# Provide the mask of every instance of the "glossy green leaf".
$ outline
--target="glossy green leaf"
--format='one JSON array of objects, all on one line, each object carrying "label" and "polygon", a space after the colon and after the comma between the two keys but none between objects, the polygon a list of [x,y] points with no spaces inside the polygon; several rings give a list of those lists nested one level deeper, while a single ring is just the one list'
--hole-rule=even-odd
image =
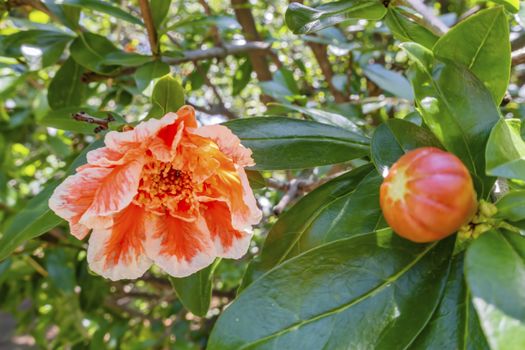
[{"label": "glossy green leaf", "polygon": [[100,35],[87,32],[82,34],[74,40],[70,47],[71,55],[77,63],[88,69],[97,73],[108,74],[114,71],[119,67],[116,66],[109,66],[105,65],[105,57],[112,53],[121,51],[115,47],[111,41]]},{"label": "glossy green leaf", "polygon": [[128,22],[142,26],[144,26],[143,22],[129,13],[129,12],[111,4],[111,2],[99,0],[62,0],[61,3],[67,5],[77,7],[81,9],[87,8],[96,11],[104,13],[116,18],[121,19]]},{"label": "glossy green leaf", "polygon": [[387,174],[389,169],[402,155],[411,150],[422,147],[433,147],[442,148],[442,145],[430,131],[405,120],[397,119],[389,119],[378,127],[374,132],[371,143],[371,152],[372,160],[380,174]]},{"label": "glossy green leaf", "polygon": [[[27,55],[26,60],[32,65],[36,63],[37,68],[46,67],[55,63],[61,56],[66,46],[74,37],[59,31],[43,30],[29,30],[15,33],[6,37],[3,41],[3,53],[8,57],[21,57]],[[33,54],[27,56],[28,49],[34,49],[29,51]]]},{"label": "glossy green leaf", "polygon": [[150,6],[154,25],[157,30],[161,27],[169,13],[170,6],[172,1],[170,0],[151,0]]},{"label": "glossy green leaf", "polygon": [[246,170],[246,175],[247,175],[250,186],[253,189],[258,189],[266,187],[266,181],[262,175],[259,171],[251,170]]},{"label": "glossy green leaf", "polygon": [[327,27],[335,25],[349,19],[356,18],[374,20],[378,20],[384,17],[387,11],[385,6],[378,0],[342,0],[321,5],[315,8],[309,7],[296,2],[291,3],[286,11],[285,18],[287,26],[296,34],[303,34],[315,32]]},{"label": "glossy green leaf", "polygon": [[324,111],[324,110],[308,107],[308,108],[290,104],[286,103],[273,103],[270,105],[275,105],[283,107],[293,111],[299,112],[309,117],[318,122],[332,125],[347,129],[351,131],[360,134],[364,134],[360,127],[350,120],[342,115],[336,113]]},{"label": "glossy green leaf", "polygon": [[441,350],[448,349],[453,350],[457,349],[472,350],[488,350],[489,348],[484,334],[481,328],[480,323],[471,300],[471,294],[464,280],[464,275],[463,271],[464,263],[464,255],[457,255],[453,260],[451,269],[443,295],[439,305],[432,317],[430,321],[419,335],[416,340],[409,348],[411,350]]},{"label": "glossy green leaf", "polygon": [[473,297],[473,301],[479,316],[483,330],[492,349],[518,350],[523,348],[525,341],[525,237],[515,233],[493,230],[483,234],[469,246],[466,255],[465,268],[466,278]]},{"label": "glossy green leaf", "polygon": [[83,83],[81,79],[85,69],[77,63],[70,56],[55,74],[49,86],[47,99],[48,98],[48,105],[53,109],[58,109],[68,107],[80,106],[84,100],[87,88],[87,84]]},{"label": "glossy green leaf", "polygon": [[142,91],[155,79],[170,73],[170,69],[169,65],[159,60],[155,60],[157,61],[150,62],[137,69],[134,75],[135,81],[137,85],[137,90]]},{"label": "glossy green leaf", "polygon": [[488,175],[498,176],[507,178],[525,180],[525,143],[521,137],[520,132],[520,121],[516,119],[500,119],[492,131],[486,149],[486,170]]},{"label": "glossy green leaf", "polygon": [[[59,185],[60,181],[54,181],[46,186],[39,194],[30,200],[25,208],[14,216],[10,221],[0,239],[0,261],[6,258],[20,245],[29,240],[39,236],[45,233],[59,224],[62,220],[51,211],[48,206],[48,201],[54,190]],[[102,146],[102,141],[96,141],[84,150],[73,162],[68,168],[67,174],[71,174],[76,168],[86,162],[86,154],[88,151]]]},{"label": "glossy green leaf", "polygon": [[145,64],[153,60],[153,57],[122,51],[114,51],[105,56],[104,61],[104,65],[118,65],[130,67],[140,66]]},{"label": "glossy green leaf", "polygon": [[413,90],[408,80],[401,74],[387,69],[381,65],[377,64],[370,64],[362,67],[364,75],[382,89],[396,96],[410,100],[414,99]]},{"label": "glossy green leaf", "polygon": [[152,104],[153,105],[148,117],[153,117],[157,118],[162,116],[169,112],[177,112],[179,108],[183,106],[185,102],[184,89],[178,81],[169,74],[159,79],[156,83],[153,90],[151,98]]},{"label": "glossy green leaf", "polygon": [[60,20],[64,25],[75,31],[79,28],[78,21],[79,23],[81,9],[79,7],[75,7],[67,5],[60,4],[55,0],[43,0],[46,6],[54,16]]},{"label": "glossy green leaf", "polygon": [[519,11],[520,7],[520,1],[518,0],[490,0],[496,3],[504,5],[507,10],[512,13],[515,13]]},{"label": "glossy green leaf", "polygon": [[432,53],[420,45],[413,43],[404,43],[400,45],[406,51],[415,63],[412,68],[411,81],[415,91],[416,101],[425,123],[447,150],[457,155],[470,171],[479,196],[483,197],[487,196],[495,180],[485,175],[485,149],[491,129],[500,118],[498,109],[493,100],[490,93],[479,79],[463,66],[450,61],[439,61],[434,59]]},{"label": "glossy green leaf", "polygon": [[455,26],[437,41],[433,49],[436,57],[448,59],[466,66],[483,82],[492,95],[498,105],[504,96],[508,86],[510,77],[511,50],[509,38],[509,24],[502,6],[492,8],[481,11],[469,17]]},{"label": "glossy green leaf", "polygon": [[403,12],[398,9],[393,7],[389,7],[388,12],[385,17],[385,22],[393,34],[395,38],[403,42],[408,41],[415,42],[429,49],[433,47],[438,38],[436,35],[426,28],[422,26],[403,14]]},{"label": "glossy green leaf", "polygon": [[373,231],[380,228],[382,215],[379,205],[379,189],[382,179],[373,168],[371,164],[367,164],[326,183],[299,200],[295,205],[281,216],[271,229],[267,237],[259,260],[252,263],[243,280],[243,286],[245,286],[273,267],[295,256],[325,243],[349,236]]},{"label": "glossy green leaf", "polygon": [[251,62],[249,59],[245,59],[245,61],[241,64],[239,66],[234,75],[232,79],[232,84],[233,88],[232,91],[232,95],[235,96],[239,95],[246,86],[247,86],[251,79],[251,74],[253,70]]},{"label": "glossy green leaf", "polygon": [[416,244],[403,239],[386,229],[328,243],[289,260],[270,271],[243,291],[236,300],[222,313],[210,337],[208,350],[251,349],[357,349],[363,348],[382,349],[404,349],[413,341],[427,323],[438,304],[447,280],[454,241],[453,237],[430,245]]},{"label": "glossy green leaf", "polygon": [[498,211],[496,215],[500,218],[514,222],[517,221],[525,220],[525,190],[515,190],[510,192],[509,192],[499,199],[496,204]]},{"label": "glossy green leaf", "polygon": [[257,117],[255,118],[239,119],[225,123],[241,140],[243,145],[251,149],[256,163],[255,168],[259,170],[292,169],[306,168],[339,163],[364,156],[368,153],[368,138],[344,129],[311,121],[307,121],[280,117]]},{"label": "glossy green leaf", "polygon": [[186,308],[194,314],[201,317],[205,316],[209,308],[212,294],[212,285],[214,272],[220,261],[218,258],[213,264],[185,278],[177,278],[169,277],[170,281],[179,299]]}]

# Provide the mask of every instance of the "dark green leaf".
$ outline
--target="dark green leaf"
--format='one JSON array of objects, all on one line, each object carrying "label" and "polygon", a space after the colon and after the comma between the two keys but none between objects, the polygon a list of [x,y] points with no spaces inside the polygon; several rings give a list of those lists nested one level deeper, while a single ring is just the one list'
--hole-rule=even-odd
[{"label": "dark green leaf", "polygon": [[518,350],[523,348],[525,341],[525,289],[523,285],[525,278],[525,238],[516,233],[495,230],[484,233],[467,248],[465,264],[466,279],[473,297],[473,302],[479,316],[483,330],[492,349]]},{"label": "dark green leaf", "polygon": [[412,73],[411,81],[414,88],[417,103],[425,123],[447,150],[457,155],[464,163],[471,173],[478,195],[484,197],[489,194],[495,179],[485,176],[485,149],[490,132],[492,128],[500,118],[498,110],[490,93],[479,79],[463,66],[450,61],[441,62],[434,59],[430,51],[415,43],[403,43],[401,45],[415,62]]},{"label": "dark green leaf", "polygon": [[49,86],[48,93],[48,104],[53,109],[58,109],[66,107],[72,107],[81,105],[85,97],[87,85],[80,80],[85,70],[70,57],[65,62],[56,73]]},{"label": "dark green leaf", "polygon": [[442,350],[446,349],[485,350],[489,349],[487,342],[481,328],[480,323],[471,300],[471,296],[464,280],[463,268],[464,264],[463,254],[453,259],[451,270],[444,293],[438,308],[434,313],[430,321],[409,349],[414,350]]},{"label": "dark green leaf", "polygon": [[[34,60],[41,60],[36,64],[39,68],[46,67],[55,63],[61,56],[66,46],[73,38],[72,36],[59,31],[41,30],[29,30],[15,33],[6,37],[3,41],[3,46],[4,54],[9,57],[18,57],[27,56],[26,59],[30,65],[34,65]],[[33,55],[31,51],[39,50],[40,52],[36,51]]]},{"label": "dark green leaf", "polygon": [[108,74],[114,71],[119,67],[116,66],[105,66],[105,57],[112,53],[121,51],[115,47],[111,41],[104,37],[99,35],[87,32],[82,34],[74,40],[70,47],[71,56],[75,59],[75,61],[84,67],[92,71],[103,74]]},{"label": "dark green leaf", "polygon": [[79,28],[78,21],[79,23],[81,9],[79,7],[75,7],[66,5],[59,4],[54,0],[44,0],[44,2],[52,14],[62,22],[66,26],[75,31]]},{"label": "dark green leaf", "polygon": [[308,250],[330,241],[354,235],[373,231],[379,228],[381,224],[381,211],[379,205],[379,188],[382,179],[375,171],[371,165],[367,164],[335,179],[319,187],[307,195],[281,216],[271,229],[266,240],[259,260],[253,263],[243,281],[244,287],[262,274],[280,263]]},{"label": "dark green leaf", "polygon": [[453,237],[430,245],[416,244],[402,239],[387,229],[328,243],[289,260],[275,268],[248,287],[223,313],[217,322],[209,340],[208,350],[249,349],[389,349],[404,349],[413,341],[427,323],[438,304],[447,280],[454,241]]},{"label": "dark green leaf", "polygon": [[151,2],[150,7],[154,25],[157,30],[159,29],[169,13],[170,6],[171,4],[171,0],[151,0]]},{"label": "dark green leaf", "polygon": [[211,265],[185,278],[176,278],[170,277],[170,281],[179,299],[186,308],[194,314],[201,317],[205,316],[209,308],[212,292],[213,273],[220,262],[219,258]]},{"label": "dark green leaf", "polygon": [[135,73],[134,77],[139,91],[142,91],[155,79],[170,73],[170,69],[169,65],[159,60],[147,63],[138,69]]},{"label": "dark green leaf", "polygon": [[[39,194],[30,200],[25,208],[14,216],[14,217],[9,223],[0,239],[0,261],[9,256],[18,246],[31,239],[39,236],[43,234],[59,224],[62,220],[51,211],[48,206],[48,201],[51,195],[60,182],[54,181],[46,186]],[[84,150],[73,162],[68,169],[67,174],[71,174],[77,167],[85,163],[86,159],[86,154],[88,151],[102,146],[102,141],[96,141]]]},{"label": "dark green leaf", "polygon": [[143,22],[132,15],[128,12],[123,10],[118,7],[111,4],[110,2],[98,0],[62,0],[61,4],[77,7],[81,9],[86,8],[107,14],[113,17],[121,19],[128,22],[142,26],[144,26]]},{"label": "dark green leaf", "polygon": [[256,163],[255,168],[260,170],[291,169],[305,168],[338,163],[361,157],[367,154],[369,139],[365,137],[340,128],[315,122],[279,117],[257,117],[255,118],[240,119],[225,123],[241,140],[243,144],[251,149]]},{"label": "dark green leaf", "polygon": [[232,92],[232,96],[236,96],[241,93],[243,89],[247,86],[251,79],[252,67],[251,61],[249,59],[245,59],[245,61],[241,64],[240,64],[233,77],[232,82],[233,87]]},{"label": "dark green leaf", "polygon": [[513,221],[518,221],[525,220],[525,190],[515,190],[506,194],[501,198],[500,198],[496,204],[498,210],[497,217],[502,218],[506,220]]},{"label": "dark green leaf", "polygon": [[184,90],[179,82],[174,78],[168,74],[158,80],[154,87],[151,98],[153,106],[148,117],[153,117],[157,118],[162,116],[169,112],[177,112],[178,109],[184,105],[185,101]]},{"label": "dark green leaf", "polygon": [[521,137],[520,132],[520,121],[516,119],[500,119],[496,125],[492,130],[486,149],[486,172],[490,175],[503,177],[507,178],[525,180],[525,143]]},{"label": "dark green leaf", "polygon": [[65,250],[61,249],[50,249],[46,251],[46,269],[53,284],[57,289],[66,294],[73,294],[76,285],[75,270],[75,266],[70,256],[67,255]]},{"label": "dark green leaf", "polygon": [[105,56],[104,61],[104,65],[118,65],[130,67],[141,66],[153,60],[153,57],[149,56],[142,55],[135,53],[131,53],[123,51],[114,51]]},{"label": "dark green leaf", "polygon": [[352,18],[357,18],[373,20],[378,20],[384,17],[387,11],[385,6],[379,0],[342,0],[321,5],[315,8],[312,8],[296,2],[290,4],[286,12],[285,18],[287,26],[296,34],[303,34],[315,32],[327,27],[332,26]]},{"label": "dark green leaf", "polygon": [[251,188],[254,189],[258,189],[266,187],[266,181],[260,172],[253,170],[246,170],[246,172],[249,182]]},{"label": "dark green leaf", "polygon": [[422,45],[431,50],[435,43],[438,39],[438,37],[426,28],[415,22],[411,19],[403,15],[403,12],[398,9],[389,6],[388,12],[385,18],[385,22],[396,38],[401,41],[411,41]]},{"label": "dark green leaf", "polygon": [[399,119],[390,119],[378,127],[373,134],[371,145],[371,152],[372,160],[380,174],[387,174],[389,169],[402,155],[411,150],[418,148],[427,146],[432,147],[442,148],[440,143],[431,132],[410,122]]},{"label": "dark green leaf", "polygon": [[382,89],[396,96],[410,100],[414,100],[414,94],[409,82],[402,74],[388,70],[379,64],[370,64],[362,67],[364,74],[373,82]]},{"label": "dark green leaf", "polygon": [[504,96],[508,86],[510,76],[511,50],[509,38],[509,25],[503,8],[499,6],[481,11],[459,23],[438,40],[433,49],[436,57],[448,59],[466,66],[483,82],[492,95],[498,105]]}]

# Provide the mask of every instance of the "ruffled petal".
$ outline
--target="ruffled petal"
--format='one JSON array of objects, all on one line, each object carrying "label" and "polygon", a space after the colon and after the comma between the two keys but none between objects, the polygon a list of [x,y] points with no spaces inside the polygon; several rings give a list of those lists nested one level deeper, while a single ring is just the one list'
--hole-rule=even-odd
[{"label": "ruffled petal", "polygon": [[211,264],[215,258],[215,250],[208,230],[204,219],[200,218],[192,222],[185,221],[168,215],[164,215],[150,221],[151,226],[148,230],[148,234],[146,246],[146,253],[156,264],[173,277],[184,277],[202,269]]},{"label": "ruffled petal", "polygon": [[218,146],[222,152],[232,159],[234,163],[243,167],[256,165],[252,157],[252,151],[241,145],[240,140],[236,135],[232,133],[230,129],[222,125],[210,125],[201,127],[192,132],[198,135],[213,140]]},{"label": "ruffled petal", "polygon": [[260,222],[262,218],[262,211],[258,208],[257,203],[245,171],[243,168],[237,167],[238,174],[241,180],[244,204],[248,210],[242,212],[234,222],[236,223],[235,227],[240,228],[249,226],[254,225]]},{"label": "ruffled petal", "polygon": [[202,214],[205,219],[217,252],[217,256],[228,258],[238,259],[245,255],[249,247],[252,235],[246,232],[236,230],[232,225],[232,216],[228,207],[224,202],[216,201],[212,201],[203,205]]},{"label": "ruffled petal", "polygon": [[[80,219],[92,204],[96,193],[102,181],[110,174],[112,169],[104,168],[86,168],[76,174],[69,177],[55,189],[49,200],[49,206],[56,214],[70,223],[71,233],[79,239],[83,239],[89,231],[87,226],[79,224]],[[99,220],[97,225],[97,220],[92,220],[92,224],[98,227],[102,226]]]},{"label": "ruffled petal", "polygon": [[153,118],[140,123],[132,130],[121,132],[113,131],[106,133],[105,142],[106,146],[112,149],[123,152],[126,150],[136,147],[154,139],[161,129],[169,125],[174,123],[177,118],[176,113],[168,113],[160,119]]},{"label": "ruffled petal", "polygon": [[98,229],[93,231],[89,240],[87,259],[91,269],[98,274],[114,281],[124,279],[135,279],[141,277],[148,269],[152,265],[152,261],[146,256],[144,246],[146,238],[145,226],[146,214],[143,209],[132,204],[121,212],[113,217],[113,224],[111,228],[102,230]]},{"label": "ruffled petal", "polygon": [[79,221],[86,226],[92,227],[91,222],[100,216],[108,216],[116,213],[127,207],[131,203],[137,192],[143,166],[143,159],[137,159],[126,164],[112,168],[92,168],[95,169],[104,169],[106,176],[100,178],[96,190],[93,197],[92,204]]}]

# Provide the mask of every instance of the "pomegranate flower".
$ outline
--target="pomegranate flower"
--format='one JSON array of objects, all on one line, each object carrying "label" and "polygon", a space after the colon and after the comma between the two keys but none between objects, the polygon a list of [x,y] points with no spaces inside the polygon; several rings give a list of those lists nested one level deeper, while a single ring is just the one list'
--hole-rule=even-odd
[{"label": "pomegranate flower", "polygon": [[71,233],[80,240],[90,233],[87,258],[92,271],[112,280],[139,278],[154,263],[174,277],[187,276],[211,264],[216,257],[239,258],[247,251],[251,237],[249,229],[260,221],[261,215],[243,168],[254,164],[250,150],[242,146],[238,138],[227,128],[219,125],[198,127],[193,108],[184,105],[177,113],[169,113],[160,119],[151,119],[141,123],[129,131],[108,133],[105,138],[105,146],[87,153],[87,164],[81,166],[56,189],[49,201],[49,206],[55,213],[69,222]]}]

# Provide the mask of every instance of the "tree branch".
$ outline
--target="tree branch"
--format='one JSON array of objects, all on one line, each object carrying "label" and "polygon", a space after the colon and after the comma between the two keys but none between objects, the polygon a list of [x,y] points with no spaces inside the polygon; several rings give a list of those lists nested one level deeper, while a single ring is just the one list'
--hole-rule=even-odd
[{"label": "tree branch", "polygon": [[525,47],[523,48],[518,49],[514,51],[513,51],[511,55],[512,65],[513,66],[520,64],[525,63]]},{"label": "tree branch", "polygon": [[148,0],[139,0],[139,3],[142,15],[147,31],[151,51],[154,57],[159,57],[159,46],[156,28],[155,28],[151,12],[150,6]]}]

